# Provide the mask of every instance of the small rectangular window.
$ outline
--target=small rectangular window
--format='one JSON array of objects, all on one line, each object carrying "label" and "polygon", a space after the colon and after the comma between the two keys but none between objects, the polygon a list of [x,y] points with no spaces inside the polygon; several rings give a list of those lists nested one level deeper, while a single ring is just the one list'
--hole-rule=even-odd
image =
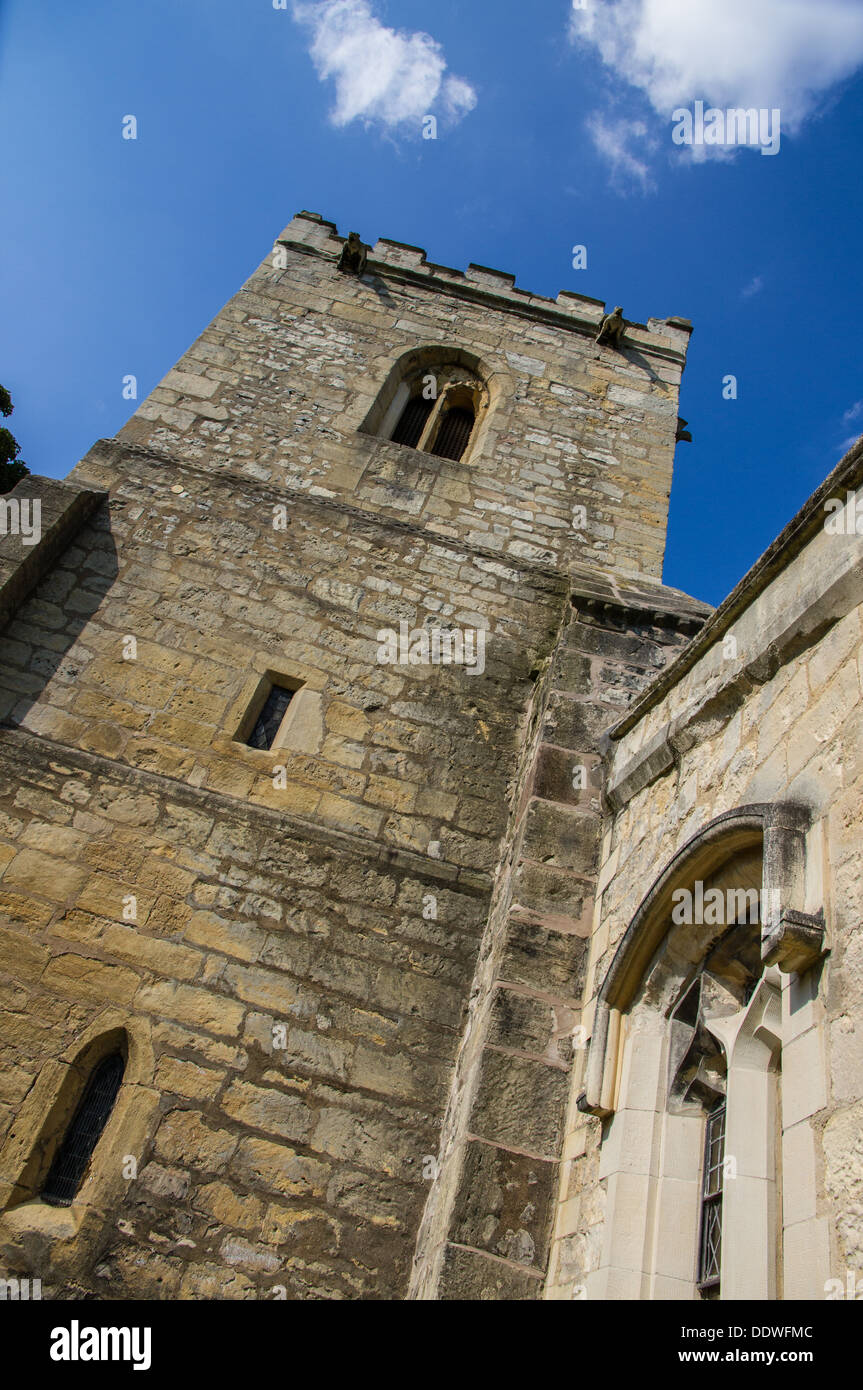
[{"label": "small rectangular window", "polygon": [[252,730],[247,739],[247,746],[257,749],[269,750],[273,745],[292,698],[297,691],[273,684],[271,687]]}]

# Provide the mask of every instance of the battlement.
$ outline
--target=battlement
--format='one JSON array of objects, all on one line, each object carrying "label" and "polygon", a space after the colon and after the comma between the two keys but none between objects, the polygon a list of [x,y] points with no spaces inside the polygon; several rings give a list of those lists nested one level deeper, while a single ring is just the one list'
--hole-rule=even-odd
[{"label": "battlement", "polygon": [[[463,271],[429,261],[425,249],[387,238],[379,238],[370,248],[366,273],[426,282],[427,286],[474,297],[492,297],[529,316],[547,318],[550,314],[557,323],[594,336],[608,307],[605,301],[568,290],[561,290],[554,299],[517,287],[514,274],[472,263]],[[626,338],[630,344],[664,357],[672,356],[684,362],[692,327],[688,319],[672,316],[663,319],[652,317],[644,324],[627,321]],[[277,239],[278,244],[338,260],[344,240],[335,223],[325,219],[319,214],[305,210],[296,214]]]}]

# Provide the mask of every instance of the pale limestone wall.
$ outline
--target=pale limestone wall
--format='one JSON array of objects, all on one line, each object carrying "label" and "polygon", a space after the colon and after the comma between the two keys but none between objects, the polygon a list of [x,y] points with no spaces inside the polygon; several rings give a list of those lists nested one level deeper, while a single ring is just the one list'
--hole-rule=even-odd
[{"label": "pale limestone wall", "polygon": [[[792,801],[808,810],[804,910],[825,912],[828,957],[803,977],[782,976],[782,1210],[785,1230],[780,1286],[784,1298],[824,1298],[826,1281],[863,1267],[863,1169],[860,1135],[863,1112],[863,962],[860,932],[863,799],[863,536],[825,533],[823,499],[859,485],[863,452],[855,449],[693,644],[696,657],[679,661],[655,686],[613,734],[608,767],[608,797],[615,811],[606,821],[586,993],[587,1017],[622,936],[648,889],[679,849],[717,815],[748,803]],[[573,1081],[553,1257],[546,1297],[590,1297],[591,1276],[618,1233],[605,1229],[610,1177],[616,1163],[600,1144],[600,1122],[574,1106],[585,1075],[585,1051]],[[652,1126],[661,1091],[662,1062],[637,1087],[643,1124]],[[605,1290],[606,1297],[693,1297],[690,1273],[689,1294],[649,1287],[647,1277]],[[644,1210],[646,1188],[633,1198],[629,1224],[655,1218]],[[622,1145],[624,1167],[643,1141],[631,1135]],[[683,1241],[692,1241],[692,1230],[678,1211]],[[651,1050],[639,1039],[642,1066]]]},{"label": "pale limestone wall", "polygon": [[[129,454],[103,447],[89,461],[112,497],[17,613],[2,641],[8,699],[20,731],[0,738],[0,1004],[0,1144],[36,1082],[108,1009],[151,1031],[154,1063],[146,1084],[155,1105],[138,1143],[121,1127],[117,1142],[141,1158],[141,1178],[114,1191],[106,1219],[71,1271],[56,1249],[36,1262],[47,1287],[156,1295],[258,1297],[283,1284],[291,1297],[397,1296],[405,1290],[410,1256],[439,1141],[467,1001],[480,986],[493,859],[509,799],[518,809],[517,881],[496,935],[482,1069],[469,1122],[472,1161],[453,1220],[447,1296],[533,1294],[542,1288],[568,1067],[593,890],[598,834],[597,735],[701,622],[701,608],[656,585],[590,583],[576,614],[557,577],[521,562],[519,570],[455,551],[306,501],[294,505],[287,539],[264,525],[272,498],[258,487]],[[421,598],[450,608],[474,578],[494,619],[485,678],[429,668],[380,668],[373,662],[375,626]],[[255,663],[281,660],[319,680],[321,743],[267,755],[231,741],[233,711]],[[563,640],[544,677],[537,763],[514,794],[521,706],[558,620]],[[22,1268],[28,1204],[0,1235],[5,1267]],[[287,1024],[287,1050],[273,1052],[272,1027]],[[582,763],[593,782],[576,792],[571,772]],[[123,635],[139,641],[136,662],[123,661]],[[290,769],[286,787],[273,788],[274,761]],[[163,1254],[141,1262],[152,1231]],[[129,893],[138,901],[134,924],[122,917]],[[426,894],[436,899],[437,919],[423,917]]]},{"label": "pale limestone wall", "polygon": [[[42,1277],[46,1292],[97,1290],[101,1296],[262,1297],[397,1297],[404,1292],[455,1056],[507,808],[525,704],[567,601],[564,580],[522,560],[511,564],[305,497],[292,501],[287,532],[274,531],[270,518],[285,493],[106,445],[90,454],[90,473],[111,494],[20,606],[0,639],[4,712],[19,727],[0,738],[0,1208],[13,1198],[23,1159],[15,1126],[32,1088],[107,1014],[151,1031],[154,1064],[146,1084],[155,1107],[135,1133],[119,1118],[115,1142],[139,1161],[139,1178],[115,1186],[87,1241],[68,1238],[37,1203],[19,1201],[0,1221],[0,1268]],[[425,618],[489,624],[486,671],[473,677],[460,667],[379,665],[377,629]],[[260,752],[235,739],[249,686],[268,667],[305,679],[317,703],[301,746]],[[285,1026],[285,1048],[274,1048],[273,1026]],[[128,635],[138,643],[134,661],[123,659]],[[137,900],[134,921],[123,916],[130,894]]]}]

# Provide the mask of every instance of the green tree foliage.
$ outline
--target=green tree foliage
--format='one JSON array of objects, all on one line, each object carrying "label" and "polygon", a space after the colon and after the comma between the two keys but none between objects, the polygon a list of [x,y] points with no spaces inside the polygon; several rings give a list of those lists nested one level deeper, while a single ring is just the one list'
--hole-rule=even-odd
[{"label": "green tree foliage", "polygon": [[[19,458],[20,446],[10,431],[4,427],[0,427],[0,494],[7,494],[23,478],[29,474],[29,468]],[[0,415],[7,418],[13,411],[12,399],[7,389],[0,384]]]}]

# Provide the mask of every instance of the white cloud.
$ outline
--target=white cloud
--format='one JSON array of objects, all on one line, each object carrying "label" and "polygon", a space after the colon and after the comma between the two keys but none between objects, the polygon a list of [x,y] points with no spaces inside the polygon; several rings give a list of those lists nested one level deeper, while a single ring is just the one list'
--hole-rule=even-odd
[{"label": "white cloud", "polygon": [[[842,415],[842,428],[855,427],[856,422],[863,421],[863,399],[854,402]],[[839,445],[841,458],[863,437],[858,430],[858,433],[849,435]]]},{"label": "white cloud", "polygon": [[572,7],[571,38],[594,47],[609,70],[643,92],[657,112],[669,118],[673,109],[703,99],[719,107],[780,108],[783,133],[794,132],[816,108],[821,97],[836,83],[852,75],[863,62],[863,6],[859,0],[601,0],[586,0],[586,9]]},{"label": "white cloud", "polygon": [[427,113],[457,121],[476,106],[476,92],[466,80],[447,74],[447,65],[440,45],[428,33],[397,31],[383,25],[374,15],[367,0],[294,0],[293,17],[311,29],[312,39],[310,53],[321,80],[335,80],[335,105],[331,114],[335,124],[342,127],[357,119],[393,127],[408,122],[419,123]]},{"label": "white cloud", "polygon": [[655,141],[650,138],[644,122],[624,119],[613,119],[596,112],[589,117],[586,123],[596,148],[609,165],[612,181],[623,190],[635,184],[645,192],[653,187],[648,161],[643,156],[655,149]]},{"label": "white cloud", "polygon": [[742,289],[741,294],[743,298],[748,299],[758,294],[763,287],[763,277],[756,276]]}]

